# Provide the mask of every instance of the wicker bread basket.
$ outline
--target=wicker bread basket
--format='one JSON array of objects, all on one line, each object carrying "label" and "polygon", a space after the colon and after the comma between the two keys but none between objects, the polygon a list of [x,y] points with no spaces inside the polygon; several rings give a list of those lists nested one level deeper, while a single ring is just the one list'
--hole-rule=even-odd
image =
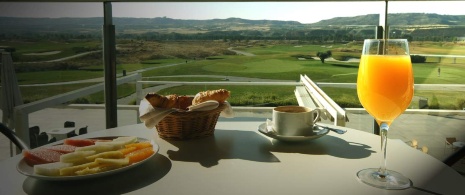
[{"label": "wicker bread basket", "polygon": [[224,103],[212,110],[206,111],[178,112],[173,112],[163,118],[156,126],[158,133],[159,137],[164,139],[179,140],[184,140],[201,138],[211,136],[214,134],[215,127],[219,116],[221,112],[228,106]]}]

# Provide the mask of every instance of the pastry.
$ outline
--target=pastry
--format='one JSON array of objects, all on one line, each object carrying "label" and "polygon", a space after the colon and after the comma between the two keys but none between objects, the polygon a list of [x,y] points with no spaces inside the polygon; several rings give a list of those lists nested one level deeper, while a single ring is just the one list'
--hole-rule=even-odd
[{"label": "pastry", "polygon": [[163,103],[163,102],[167,100],[166,97],[163,96],[155,93],[148,93],[147,95],[146,93],[145,99],[154,107],[162,107]]},{"label": "pastry", "polygon": [[219,89],[217,90],[209,90],[200,92],[196,94],[192,101],[192,105],[194,105],[210,100],[215,100],[219,102],[220,104],[225,102],[229,97],[230,96],[230,92],[227,90],[223,89]]},{"label": "pastry", "polygon": [[224,103],[230,96],[230,92],[224,89],[220,89],[216,90],[212,90],[204,91],[197,93],[195,97],[186,96],[184,95],[180,96],[173,94],[165,96],[154,93],[148,93],[145,98],[153,107],[164,108],[175,108],[180,109],[187,110],[189,106],[198,104],[205,101],[211,100],[215,100],[220,103]]},{"label": "pastry", "polygon": [[192,105],[192,101],[194,97],[186,96],[178,96],[178,106],[177,108],[185,110],[189,109],[187,108]]},{"label": "pastry", "polygon": [[186,95],[179,96],[175,94],[173,94],[165,96],[154,93],[150,93],[145,96],[145,97],[150,104],[154,107],[165,108],[176,108],[180,109],[187,110],[188,108],[192,103],[192,101],[193,97],[185,96]]},{"label": "pastry", "polygon": [[165,108],[176,108],[178,96],[176,94],[165,96],[154,93],[148,93],[145,97],[150,104],[154,107]]},{"label": "pastry", "polygon": [[179,105],[178,100],[178,95],[174,94],[165,96],[166,98],[166,102],[165,100],[162,106],[164,108],[176,108],[180,107],[177,105]]}]

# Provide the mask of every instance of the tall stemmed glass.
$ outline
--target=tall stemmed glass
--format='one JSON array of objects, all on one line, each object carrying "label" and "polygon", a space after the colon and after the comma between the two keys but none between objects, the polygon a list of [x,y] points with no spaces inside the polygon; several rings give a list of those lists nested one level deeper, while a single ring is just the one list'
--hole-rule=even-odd
[{"label": "tall stemmed glass", "polygon": [[404,112],[411,102],[413,95],[414,87],[413,74],[407,39],[369,39],[364,41],[363,49],[359,67],[357,83],[357,91],[360,102],[370,115],[374,117],[380,127],[382,160],[380,168],[370,168],[361,170],[357,174],[358,178],[363,182],[372,186],[385,189],[402,189],[409,188],[411,184],[409,179],[399,173],[386,168],[386,157],[387,135],[389,127],[393,120]]}]

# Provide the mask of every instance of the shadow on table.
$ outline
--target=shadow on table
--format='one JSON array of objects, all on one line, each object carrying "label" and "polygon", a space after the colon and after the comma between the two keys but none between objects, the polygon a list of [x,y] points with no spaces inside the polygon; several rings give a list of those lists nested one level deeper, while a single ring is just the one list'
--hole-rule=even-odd
[{"label": "shadow on table", "polygon": [[216,129],[213,136],[199,139],[178,141],[174,140],[165,140],[168,142],[177,147],[178,151],[168,150],[167,152],[169,159],[176,161],[197,162],[206,167],[210,167],[218,165],[220,159],[240,159],[261,162],[280,162],[269,150],[268,147],[270,145],[270,141],[266,138],[260,135],[255,132],[249,131],[225,130],[220,130]]},{"label": "shadow on table", "polygon": [[50,181],[40,180],[29,177],[23,182],[23,190],[28,194],[34,195],[35,194],[66,194],[68,195],[77,194],[81,195],[86,194],[124,194],[142,188],[159,180],[165,176],[170,170],[172,166],[171,161],[165,156],[158,154],[156,154],[153,158],[134,168],[110,175],[89,179],[65,181]]},{"label": "shadow on table", "polygon": [[370,150],[370,146],[360,143],[348,142],[340,138],[329,135],[326,135],[318,139],[300,142],[282,142],[275,140],[272,141],[272,145],[269,146],[269,151],[275,152],[292,153],[296,153],[318,155],[330,155],[335,157],[351,159],[356,159],[365,158],[371,155],[374,151]]}]

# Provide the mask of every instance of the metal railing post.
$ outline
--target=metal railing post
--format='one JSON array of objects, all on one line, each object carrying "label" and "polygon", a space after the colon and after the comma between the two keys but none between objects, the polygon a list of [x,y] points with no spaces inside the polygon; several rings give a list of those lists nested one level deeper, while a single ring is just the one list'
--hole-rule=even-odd
[{"label": "metal railing post", "polygon": [[143,98],[142,83],[138,81],[141,81],[141,74],[139,73],[137,73],[139,77],[136,82],[136,105],[140,105],[140,102],[142,99]]},{"label": "metal railing post", "polygon": [[116,56],[115,27],[112,22],[112,11],[111,2],[104,2],[104,14],[103,37],[103,54],[105,83],[105,87],[104,91],[105,95],[105,102],[106,124],[106,128],[112,128],[117,127],[117,98],[116,75]]}]

